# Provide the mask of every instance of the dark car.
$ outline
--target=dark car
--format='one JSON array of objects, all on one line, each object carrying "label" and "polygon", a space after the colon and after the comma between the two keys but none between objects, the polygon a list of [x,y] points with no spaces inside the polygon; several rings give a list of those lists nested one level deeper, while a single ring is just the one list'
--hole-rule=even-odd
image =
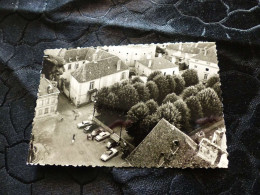
[{"label": "dark car", "polygon": [[107,146],[107,150],[108,149],[115,147],[119,145],[119,142],[114,141],[116,140],[110,139],[107,143],[106,148]]}]

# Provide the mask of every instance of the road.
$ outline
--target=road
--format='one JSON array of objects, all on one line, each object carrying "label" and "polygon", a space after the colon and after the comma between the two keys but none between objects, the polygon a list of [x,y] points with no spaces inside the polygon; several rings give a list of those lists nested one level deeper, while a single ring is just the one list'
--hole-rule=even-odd
[{"label": "road", "polygon": [[[87,140],[86,135],[83,131],[83,129],[79,129],[75,126],[83,120],[88,120],[92,119],[93,111],[93,104],[88,104],[79,108],[77,108],[67,100],[67,98],[61,94],[59,98],[58,110],[59,114],[55,116],[44,118],[36,121],[33,128],[33,132],[35,139],[35,143],[43,145],[46,151],[38,154],[43,156],[38,157],[39,161],[38,162],[39,164],[62,165],[85,166],[108,166],[125,167],[129,166],[127,162],[121,158],[122,152],[120,151],[118,155],[112,159],[106,162],[101,161],[100,157],[106,150],[106,144],[109,140],[107,139],[101,142],[98,142],[94,140]],[[76,110],[74,111],[79,114],[75,121],[75,113],[71,110]],[[75,141],[76,142],[72,143],[72,138],[75,133]],[[63,118],[62,122],[59,118]]]}]

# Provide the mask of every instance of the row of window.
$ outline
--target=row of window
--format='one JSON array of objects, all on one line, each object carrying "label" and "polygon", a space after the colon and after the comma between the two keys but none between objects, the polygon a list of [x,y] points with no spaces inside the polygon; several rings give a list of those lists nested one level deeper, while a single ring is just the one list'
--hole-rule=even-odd
[{"label": "row of window", "polygon": [[[80,66],[79,65],[77,62],[74,66],[74,69],[76,69]],[[72,64],[68,64],[68,70],[71,70],[72,66]]]},{"label": "row of window", "polygon": [[[89,89],[90,90],[94,89],[95,81],[91,81],[93,82],[90,82]],[[122,80],[126,79],[126,72],[122,72],[121,75],[120,80]]]},{"label": "row of window", "polygon": [[56,98],[45,98],[47,99],[39,100],[39,106],[49,105],[50,103],[53,104],[56,102]]},{"label": "row of window", "polygon": [[47,107],[49,108],[39,109],[38,112],[38,116],[43,115],[50,113],[54,113],[55,110],[54,107],[49,107],[51,108]]}]

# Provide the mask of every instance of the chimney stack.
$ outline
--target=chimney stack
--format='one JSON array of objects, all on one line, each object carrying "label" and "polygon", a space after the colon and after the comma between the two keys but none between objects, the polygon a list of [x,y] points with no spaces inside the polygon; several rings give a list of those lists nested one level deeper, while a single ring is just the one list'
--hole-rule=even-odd
[{"label": "chimney stack", "polygon": [[149,59],[148,64],[149,69],[152,65],[152,59]]},{"label": "chimney stack", "polygon": [[121,60],[118,60],[117,63],[117,70],[118,72],[121,68]]}]

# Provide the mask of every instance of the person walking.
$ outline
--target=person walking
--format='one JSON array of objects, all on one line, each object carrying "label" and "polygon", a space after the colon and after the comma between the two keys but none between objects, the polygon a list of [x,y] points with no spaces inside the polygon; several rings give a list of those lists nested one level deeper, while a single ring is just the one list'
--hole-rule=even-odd
[{"label": "person walking", "polygon": [[75,134],[73,134],[72,141],[72,145],[75,141]]}]

